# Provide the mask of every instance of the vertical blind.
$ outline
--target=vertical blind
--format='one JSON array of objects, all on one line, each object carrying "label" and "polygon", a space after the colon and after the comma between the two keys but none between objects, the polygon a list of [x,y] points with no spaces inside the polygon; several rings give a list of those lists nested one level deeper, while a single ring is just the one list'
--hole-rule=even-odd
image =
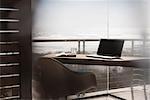
[{"label": "vertical blind", "polygon": [[19,34],[18,26],[19,20],[17,17],[18,12],[19,14],[19,9],[12,6],[19,0],[0,0],[0,99],[19,99],[20,97],[20,72],[19,74],[20,67],[20,63],[19,58],[20,54],[19,47],[19,42],[16,35]]},{"label": "vertical blind", "polygon": [[[27,26],[28,23],[25,19],[27,15],[29,15],[31,14],[27,12],[30,12],[30,0],[0,0],[0,100],[11,99],[15,99],[13,100],[29,98],[30,100],[31,91],[29,90],[31,87],[31,81],[30,79],[26,79],[26,75],[31,75],[31,71],[32,67],[31,68],[31,63],[28,62],[29,59],[26,57],[31,57],[30,46],[31,48],[30,39],[30,27],[30,22]],[[29,73],[27,73],[23,71],[27,71]],[[26,68],[23,67],[27,66],[26,67]]]}]

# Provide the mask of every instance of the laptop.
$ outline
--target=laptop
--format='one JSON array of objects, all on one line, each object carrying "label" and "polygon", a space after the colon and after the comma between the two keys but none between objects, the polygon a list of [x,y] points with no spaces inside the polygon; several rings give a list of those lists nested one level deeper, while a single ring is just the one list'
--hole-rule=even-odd
[{"label": "laptop", "polygon": [[100,42],[97,52],[97,54],[91,54],[86,56],[89,57],[100,58],[111,59],[116,59],[117,57],[117,59],[121,57],[122,50],[123,48],[124,40],[120,39],[101,39]]}]

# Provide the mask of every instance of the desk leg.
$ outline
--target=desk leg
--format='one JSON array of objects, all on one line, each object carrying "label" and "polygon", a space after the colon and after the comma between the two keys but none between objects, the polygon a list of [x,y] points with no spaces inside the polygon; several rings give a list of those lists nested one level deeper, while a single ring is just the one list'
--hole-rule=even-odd
[{"label": "desk leg", "polygon": [[126,99],[113,95],[109,93],[110,87],[110,66],[107,66],[106,70],[107,74],[106,78],[107,76],[107,94],[106,95],[117,99],[118,100],[126,100]]},{"label": "desk leg", "polygon": [[110,84],[109,86],[110,82],[110,79],[109,74],[110,76],[109,72],[110,74],[110,66],[107,66],[106,69],[106,74],[107,84],[106,82],[107,86],[106,84],[107,88],[106,86],[107,90],[108,95],[109,94]]},{"label": "desk leg", "polygon": [[[72,100],[82,100],[83,99],[84,100],[93,98],[104,97],[111,97],[116,99],[114,100],[126,100],[126,99],[113,95],[109,93],[110,85],[110,66],[106,66],[106,76],[107,82],[106,83],[107,85],[106,90],[107,88],[107,93],[106,94],[96,95],[87,97],[83,97],[75,99]],[[106,99],[106,100],[110,100],[108,99],[110,98]]]}]

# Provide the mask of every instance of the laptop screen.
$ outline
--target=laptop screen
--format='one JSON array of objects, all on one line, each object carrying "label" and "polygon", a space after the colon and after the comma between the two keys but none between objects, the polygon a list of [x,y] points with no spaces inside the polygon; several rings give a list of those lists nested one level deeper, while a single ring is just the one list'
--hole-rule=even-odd
[{"label": "laptop screen", "polygon": [[97,54],[100,55],[107,56],[111,56],[120,57],[121,55],[124,42],[124,40],[114,39],[101,39],[98,49]]}]

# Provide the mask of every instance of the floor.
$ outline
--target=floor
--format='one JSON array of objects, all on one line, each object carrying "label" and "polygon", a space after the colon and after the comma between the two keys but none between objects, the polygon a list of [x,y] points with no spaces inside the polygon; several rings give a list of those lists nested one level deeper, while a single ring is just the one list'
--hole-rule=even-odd
[{"label": "floor", "polygon": [[[127,100],[133,100],[131,94],[131,89],[129,88],[124,88],[120,89],[110,90],[109,93],[113,94],[113,95],[121,97]],[[134,90],[134,100],[146,100],[145,98],[143,89],[140,87],[135,87]],[[94,97],[96,98],[82,99],[83,100],[120,100],[115,98],[109,97]],[[99,92],[87,93],[82,97],[94,96],[95,95],[99,95],[109,92],[107,91],[101,91]],[[147,95],[147,100],[149,100],[150,100],[150,86],[147,86],[147,91],[146,89]],[[74,96],[69,96],[68,99],[69,100],[75,99],[77,96],[73,95]]]}]

